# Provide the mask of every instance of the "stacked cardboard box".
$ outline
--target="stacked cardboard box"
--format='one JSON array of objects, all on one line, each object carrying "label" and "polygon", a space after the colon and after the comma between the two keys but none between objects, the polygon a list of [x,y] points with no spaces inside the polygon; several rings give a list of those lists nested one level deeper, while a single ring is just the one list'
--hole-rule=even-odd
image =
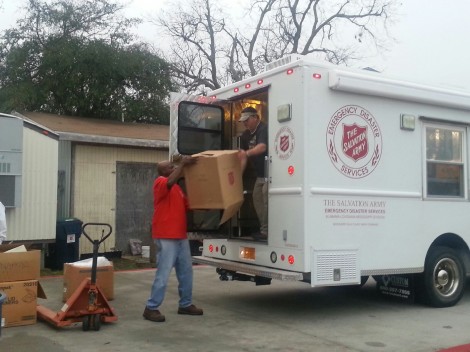
[{"label": "stacked cardboard box", "polygon": [[3,303],[2,308],[2,313],[1,326],[4,327],[27,325],[36,323],[36,311],[38,292],[40,297],[45,297],[38,281],[40,276],[40,251],[36,250],[26,251],[25,246],[11,245],[0,245],[0,291],[3,291],[7,297]]}]

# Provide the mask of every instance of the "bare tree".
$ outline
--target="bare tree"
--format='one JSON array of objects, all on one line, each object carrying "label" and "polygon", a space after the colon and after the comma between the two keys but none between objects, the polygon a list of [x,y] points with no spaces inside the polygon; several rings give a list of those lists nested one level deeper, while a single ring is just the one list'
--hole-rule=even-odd
[{"label": "bare tree", "polygon": [[230,21],[231,17],[225,14],[220,5],[214,0],[195,0],[186,6],[172,4],[172,12],[164,12],[152,21],[163,28],[165,34],[171,38],[171,45],[167,59],[172,63],[175,76],[187,92],[211,90],[260,72],[266,64],[289,54],[309,55],[335,63],[349,65],[352,61],[362,59],[372,52],[384,52],[387,43],[393,40],[387,29],[394,21],[398,4],[396,0],[252,0],[245,14],[243,23],[237,23],[237,27]]},{"label": "bare tree", "polygon": [[225,36],[225,21],[220,15],[220,10],[209,0],[197,0],[186,8],[182,8],[181,4],[174,6],[170,14],[164,13],[156,20],[166,31],[172,39],[171,43],[170,56],[174,75],[185,90],[189,92],[205,87],[209,89],[215,89],[221,86],[218,68],[220,61],[224,59],[227,48]]}]

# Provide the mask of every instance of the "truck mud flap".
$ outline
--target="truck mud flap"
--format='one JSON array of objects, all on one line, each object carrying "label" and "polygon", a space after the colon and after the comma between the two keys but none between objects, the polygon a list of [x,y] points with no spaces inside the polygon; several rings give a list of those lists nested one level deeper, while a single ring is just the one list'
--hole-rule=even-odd
[{"label": "truck mud flap", "polygon": [[213,258],[209,258],[200,256],[193,257],[193,262],[200,264],[213,266],[217,268],[221,268],[227,270],[242,273],[249,275],[257,276],[275,279],[285,281],[299,281],[303,280],[303,275],[302,273],[283,270],[270,268],[266,267],[255,266],[248,264],[234,262],[230,262],[223,260]]}]

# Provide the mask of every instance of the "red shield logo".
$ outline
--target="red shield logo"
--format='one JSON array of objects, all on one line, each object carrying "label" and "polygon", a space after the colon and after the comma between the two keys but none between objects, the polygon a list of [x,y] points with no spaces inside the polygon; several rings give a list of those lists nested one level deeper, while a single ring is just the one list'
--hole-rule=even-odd
[{"label": "red shield logo", "polygon": [[229,172],[228,175],[228,177],[229,185],[233,185],[235,181],[234,173],[233,172]]},{"label": "red shield logo", "polygon": [[286,136],[280,136],[280,142],[279,146],[281,151],[284,152],[286,152],[288,150],[290,141],[289,139],[289,135],[284,135]]},{"label": "red shield logo", "polygon": [[343,144],[343,150],[344,154],[355,161],[364,158],[368,153],[368,145],[367,130],[367,126],[360,126],[355,123],[350,125],[343,124],[343,136],[342,140]]}]

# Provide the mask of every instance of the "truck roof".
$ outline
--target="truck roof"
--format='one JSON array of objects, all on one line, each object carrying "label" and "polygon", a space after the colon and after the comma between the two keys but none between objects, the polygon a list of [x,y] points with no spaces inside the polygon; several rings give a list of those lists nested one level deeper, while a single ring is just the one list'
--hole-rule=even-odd
[{"label": "truck roof", "polygon": [[[237,88],[246,86],[260,81],[284,72],[288,69],[305,66],[312,66],[321,69],[327,69],[329,72],[328,76],[329,88],[333,90],[363,94],[423,103],[467,110],[470,110],[470,93],[462,90],[446,88],[403,80],[397,78],[393,78],[371,70],[364,70],[339,66],[323,61],[315,60],[299,55],[290,55],[267,65],[267,71],[264,71],[254,76],[213,91],[208,95],[218,96],[222,94],[226,95],[229,92],[234,92]],[[232,98],[247,93],[246,90],[241,89],[230,96]],[[268,86],[272,83],[265,83],[264,87]],[[264,85],[258,85],[260,89]]]}]

